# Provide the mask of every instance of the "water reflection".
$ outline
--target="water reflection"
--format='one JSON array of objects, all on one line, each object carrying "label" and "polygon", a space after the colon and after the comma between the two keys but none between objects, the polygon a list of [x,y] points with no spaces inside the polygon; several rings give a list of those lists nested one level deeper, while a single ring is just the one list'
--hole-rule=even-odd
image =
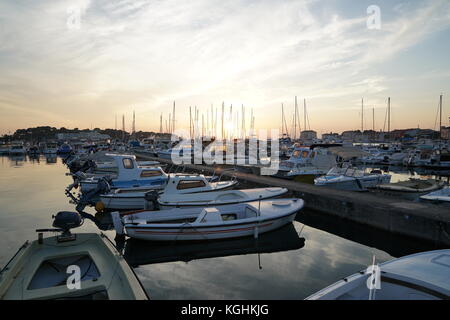
[{"label": "water reflection", "polygon": [[56,164],[57,162],[57,156],[55,155],[47,155],[45,156],[46,160],[46,163],[49,164]]},{"label": "water reflection", "polygon": [[22,166],[23,164],[26,160],[26,156],[24,155],[10,155],[9,158],[11,162],[11,166],[18,167]]},{"label": "water reflection", "polygon": [[[301,238],[292,224],[289,224],[280,229],[264,234],[260,235],[258,239],[251,237],[214,241],[182,242],[168,242],[164,243],[129,239],[124,243],[124,257],[131,266],[136,267],[150,264],[181,261],[186,262],[202,259],[251,254],[271,253],[302,249],[305,245],[305,238]],[[123,245],[118,242],[119,249]]]},{"label": "water reflection", "polygon": [[[160,243],[129,240],[121,245],[126,258],[135,268],[137,274],[152,298],[161,299],[301,299],[342,278],[365,268],[371,263],[374,254],[380,262],[409,253],[428,249],[410,239],[396,237],[380,231],[302,210],[294,223],[271,233],[261,235],[258,240],[251,238],[194,243]],[[51,216],[60,211],[73,211],[74,207],[64,194],[64,189],[73,180],[64,174],[68,171],[56,157],[42,157],[30,160],[1,157],[0,162],[0,232],[2,236],[2,245],[0,249],[0,265],[5,264],[24,242],[36,238],[35,229],[51,227]],[[95,214],[74,232],[104,232],[112,239],[115,235],[115,231],[102,231],[111,229],[111,219],[109,214]]]},{"label": "water reflection", "polygon": [[329,232],[340,237],[369,247],[373,247],[383,251],[394,257],[399,257],[415,253],[444,248],[417,239],[398,235],[350,221],[343,220],[320,212],[309,210],[304,210],[301,214],[297,215],[296,220],[308,226]]}]

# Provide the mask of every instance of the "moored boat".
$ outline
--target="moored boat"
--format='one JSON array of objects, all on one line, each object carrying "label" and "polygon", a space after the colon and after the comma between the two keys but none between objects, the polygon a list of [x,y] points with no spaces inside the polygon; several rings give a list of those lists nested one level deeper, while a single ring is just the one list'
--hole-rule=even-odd
[{"label": "moored boat", "polygon": [[316,186],[323,186],[341,190],[354,191],[365,191],[380,184],[390,183],[391,175],[387,174],[383,174],[380,170],[373,170],[369,172],[359,169],[351,167],[335,167],[328,172],[327,175],[318,178],[314,181]]},{"label": "moored boat", "polygon": [[[54,226],[63,229],[37,230],[40,234],[37,241],[26,242],[0,272],[0,299],[11,300],[65,300],[69,299],[98,300],[144,300],[149,299],[133,271],[106,236],[91,233],[71,234],[70,229],[80,225],[80,218],[77,213],[61,212],[56,216]],[[44,238],[42,232],[54,232],[62,230],[62,235]]]},{"label": "moored boat", "polygon": [[[118,169],[117,177],[113,178],[110,187],[114,189],[121,188],[150,187],[156,189],[162,189],[167,181],[167,174],[159,167],[140,167],[138,164],[134,155],[105,154],[114,160]],[[81,189],[83,193],[85,193],[96,188],[98,183],[98,178],[94,177],[91,177],[80,181]]]},{"label": "moored boat", "polygon": [[396,183],[385,184],[381,184],[374,187],[369,191],[384,193],[386,195],[398,197],[411,200],[417,200],[420,196],[440,189],[444,187],[445,183],[442,181],[431,179],[422,179],[410,178],[409,180],[396,182]]},{"label": "moored boat", "polygon": [[450,300],[450,250],[446,249],[419,253],[403,257],[386,262],[377,266],[370,267],[366,270],[347,277],[332,285],[308,297],[307,300],[425,300]]},{"label": "moored boat", "polygon": [[298,211],[302,209],[304,205],[303,199],[264,200],[256,202],[210,207],[177,208],[159,211],[146,211],[125,213],[121,215],[117,212],[112,213],[114,226],[118,234],[125,234],[132,238],[159,241],[170,241],[203,240],[233,238],[252,236],[256,237],[260,234],[277,229],[293,221]]},{"label": "moored boat", "polygon": [[[189,200],[191,197],[198,198],[200,194],[208,194],[231,189],[237,184],[236,180],[213,182],[208,181],[206,177],[202,175],[170,174],[168,177],[168,181],[161,192],[161,196],[166,198],[168,202],[173,197],[177,198],[185,195]],[[102,204],[102,207],[108,210],[119,210],[142,209],[147,207],[147,193],[153,190],[149,189],[139,190],[135,188],[127,188],[125,189],[117,189],[105,194],[100,195],[100,200]]]},{"label": "moored boat", "polygon": [[159,197],[158,202],[161,208],[184,207],[190,207],[194,206],[196,207],[215,206],[232,204],[257,201],[260,200],[280,197],[289,191],[285,188],[274,187],[270,188],[257,188],[253,189],[231,190],[209,192],[205,192],[190,194],[179,194],[167,193],[165,192]]}]

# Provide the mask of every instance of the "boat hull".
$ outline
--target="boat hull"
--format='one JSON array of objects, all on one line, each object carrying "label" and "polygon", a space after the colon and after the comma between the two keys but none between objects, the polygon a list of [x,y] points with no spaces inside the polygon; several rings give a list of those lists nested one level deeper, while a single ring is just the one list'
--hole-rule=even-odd
[{"label": "boat hull", "polygon": [[[145,187],[157,189],[162,189],[166,183],[166,179],[158,179],[154,180],[145,180],[123,181],[113,181],[112,186],[111,184],[111,189],[126,188],[134,188]],[[94,180],[90,181],[80,181],[81,191],[85,193],[95,189],[98,185],[98,181]]]},{"label": "boat hull", "polygon": [[[115,248],[111,241],[103,235],[93,234],[75,234],[75,240],[59,242],[56,237],[44,238],[41,244],[37,241],[27,242],[21,247],[0,276],[0,299],[11,300],[33,300],[82,299],[92,295],[92,299],[129,300],[147,300],[148,296],[133,271]],[[65,280],[71,273],[67,272],[73,264],[88,271],[82,272],[81,285],[79,289],[71,289],[66,285],[69,279]],[[47,267],[53,263],[53,267]]]},{"label": "boat hull", "polygon": [[189,227],[187,224],[186,228],[169,228],[147,227],[126,226],[127,235],[130,237],[143,240],[158,241],[184,241],[207,240],[219,239],[236,238],[252,236],[256,233],[261,234],[280,228],[285,225],[293,222],[296,216],[297,212],[294,212],[289,215],[284,217],[267,221],[237,224],[227,226],[207,227]]}]

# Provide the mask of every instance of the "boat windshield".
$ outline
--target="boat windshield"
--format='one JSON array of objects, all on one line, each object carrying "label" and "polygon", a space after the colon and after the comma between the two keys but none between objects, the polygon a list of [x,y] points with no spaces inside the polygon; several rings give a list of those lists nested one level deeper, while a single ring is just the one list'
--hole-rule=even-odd
[{"label": "boat windshield", "polygon": [[123,160],[123,167],[126,169],[133,169],[134,167],[133,161],[131,159],[127,158],[126,158],[124,159]]},{"label": "boat windshield", "polygon": [[158,170],[145,170],[143,171],[142,171],[140,176],[143,177],[152,177],[161,176],[162,174],[162,172]]},{"label": "boat windshield", "polygon": [[182,190],[192,188],[196,188],[203,187],[205,186],[205,182],[202,180],[183,180],[179,182],[177,186],[177,190]]}]

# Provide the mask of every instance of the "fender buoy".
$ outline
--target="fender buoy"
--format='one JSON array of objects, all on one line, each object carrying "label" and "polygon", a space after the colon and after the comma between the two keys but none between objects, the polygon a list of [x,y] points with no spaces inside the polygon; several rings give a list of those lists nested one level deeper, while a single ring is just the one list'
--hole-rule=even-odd
[{"label": "fender buoy", "polygon": [[99,213],[104,211],[105,210],[105,206],[103,202],[101,201],[100,201],[96,203],[95,206],[95,210]]}]

